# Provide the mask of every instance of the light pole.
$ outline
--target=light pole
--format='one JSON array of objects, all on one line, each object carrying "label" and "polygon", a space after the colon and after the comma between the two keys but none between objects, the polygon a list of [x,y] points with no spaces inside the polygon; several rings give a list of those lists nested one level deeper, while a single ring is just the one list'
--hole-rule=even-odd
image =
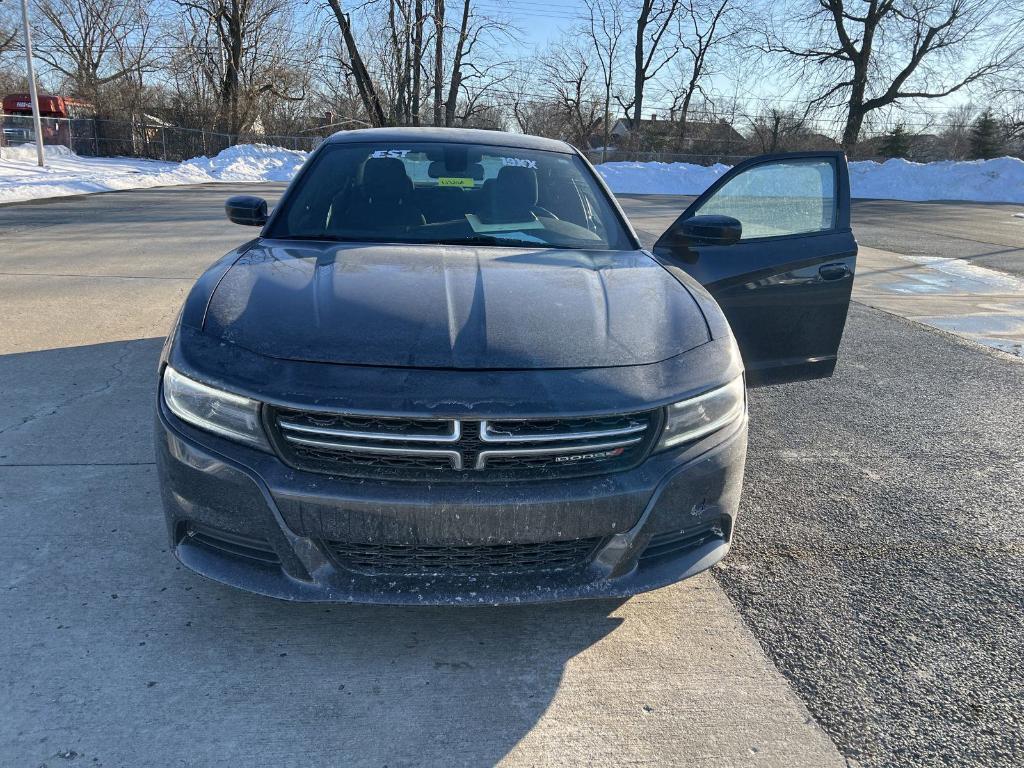
[{"label": "light pole", "polygon": [[44,167],[44,154],[42,129],[33,61],[31,35],[29,20],[28,0],[21,0],[22,9],[27,68],[31,108],[34,121],[35,139],[39,167]]}]

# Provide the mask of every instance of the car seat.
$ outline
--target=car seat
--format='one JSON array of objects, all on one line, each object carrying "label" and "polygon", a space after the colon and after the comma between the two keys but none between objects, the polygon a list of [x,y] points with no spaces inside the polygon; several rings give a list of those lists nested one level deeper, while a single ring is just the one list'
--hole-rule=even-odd
[{"label": "car seat", "polygon": [[534,221],[534,210],[538,201],[538,184],[536,171],[529,168],[509,166],[501,168],[490,189],[484,213],[487,221],[497,223]]},{"label": "car seat", "polygon": [[347,226],[360,229],[381,229],[390,226],[408,227],[422,225],[425,220],[414,199],[412,183],[401,160],[394,158],[369,158],[363,164],[355,197],[344,218]]}]

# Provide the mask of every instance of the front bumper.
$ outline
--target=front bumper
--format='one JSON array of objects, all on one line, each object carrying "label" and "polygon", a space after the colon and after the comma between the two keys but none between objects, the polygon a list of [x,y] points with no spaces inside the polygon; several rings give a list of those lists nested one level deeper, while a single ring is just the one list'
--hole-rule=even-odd
[{"label": "front bumper", "polygon": [[[216,581],[264,595],[293,601],[398,604],[487,604],[543,602],[602,597],[624,597],[679,581],[709,568],[728,553],[741,490],[746,447],[746,418],[689,447],[654,455],[636,469],[607,475],[569,480],[462,485],[348,480],[291,469],[272,456],[194,429],[170,416],[160,405],[157,421],[157,463],[171,544],[178,559],[189,568]],[[471,570],[453,575],[371,574],[348,568],[334,556],[327,542],[348,541],[406,545],[464,546],[562,541],[587,538],[600,540],[595,551],[582,567],[564,571],[499,573]],[[209,546],[203,536],[189,535],[191,525],[243,545]],[[262,542],[255,556],[245,543]]]}]

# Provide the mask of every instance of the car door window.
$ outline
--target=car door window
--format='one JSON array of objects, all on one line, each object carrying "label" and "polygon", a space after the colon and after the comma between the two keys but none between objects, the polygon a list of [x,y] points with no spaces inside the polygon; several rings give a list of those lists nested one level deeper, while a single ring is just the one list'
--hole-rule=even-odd
[{"label": "car door window", "polygon": [[776,160],[753,166],[733,177],[707,199],[694,214],[703,215],[725,215],[739,220],[742,225],[742,239],[777,237],[834,230],[836,219],[836,166],[829,159],[810,159]]}]

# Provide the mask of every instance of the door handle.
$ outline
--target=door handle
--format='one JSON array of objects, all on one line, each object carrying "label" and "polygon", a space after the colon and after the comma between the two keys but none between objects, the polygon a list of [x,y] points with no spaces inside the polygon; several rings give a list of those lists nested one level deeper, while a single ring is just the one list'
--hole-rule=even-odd
[{"label": "door handle", "polygon": [[820,267],[818,271],[820,276],[823,280],[830,281],[842,279],[850,274],[850,268],[844,264],[827,264]]}]

